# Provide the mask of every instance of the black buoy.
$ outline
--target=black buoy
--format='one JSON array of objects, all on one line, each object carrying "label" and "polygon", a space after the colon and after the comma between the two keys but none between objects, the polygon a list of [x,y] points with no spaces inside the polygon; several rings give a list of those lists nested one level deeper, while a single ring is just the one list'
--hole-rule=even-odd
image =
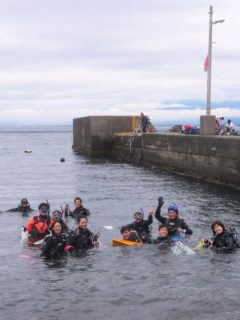
[{"label": "black buoy", "polygon": [[65,158],[61,158],[60,161],[61,162],[65,162]]}]

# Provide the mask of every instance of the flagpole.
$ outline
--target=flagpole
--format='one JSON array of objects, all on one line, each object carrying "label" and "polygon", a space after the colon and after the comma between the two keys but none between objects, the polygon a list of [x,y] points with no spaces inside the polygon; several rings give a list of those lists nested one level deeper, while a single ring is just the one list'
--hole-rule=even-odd
[{"label": "flagpole", "polygon": [[210,6],[209,17],[209,33],[208,52],[208,57],[207,82],[207,110],[206,114],[209,115],[211,115],[211,76],[212,58],[212,19],[213,11],[212,6]]},{"label": "flagpole", "polygon": [[212,26],[215,24],[224,22],[225,20],[221,19],[223,20],[212,21],[213,11],[212,5],[211,7],[210,5],[209,16],[209,29],[208,50],[208,55],[204,63],[204,70],[207,71],[207,98],[206,115],[201,115],[200,118],[200,134],[203,135],[214,135],[216,134],[215,129],[216,119],[215,115],[211,115],[211,79],[212,73],[211,75],[212,67]]}]

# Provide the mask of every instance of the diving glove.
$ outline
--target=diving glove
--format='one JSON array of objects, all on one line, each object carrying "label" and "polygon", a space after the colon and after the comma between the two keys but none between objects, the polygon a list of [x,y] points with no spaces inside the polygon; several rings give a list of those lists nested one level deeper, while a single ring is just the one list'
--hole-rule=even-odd
[{"label": "diving glove", "polygon": [[160,196],[158,199],[158,204],[161,208],[164,203],[163,198],[163,197]]}]

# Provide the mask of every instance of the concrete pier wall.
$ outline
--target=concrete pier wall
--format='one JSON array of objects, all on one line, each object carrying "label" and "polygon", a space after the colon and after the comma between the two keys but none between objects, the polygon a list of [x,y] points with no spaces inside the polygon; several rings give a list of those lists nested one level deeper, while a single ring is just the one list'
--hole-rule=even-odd
[{"label": "concrete pier wall", "polygon": [[113,145],[111,151],[112,156],[119,159],[146,165],[156,165],[170,170],[206,180],[231,186],[240,190],[240,138],[232,136],[214,136],[184,135],[168,133],[154,133],[150,134],[143,134],[141,138],[140,136],[132,143],[131,152],[127,143],[127,137],[115,136]]},{"label": "concrete pier wall", "polygon": [[202,136],[196,136],[186,135],[188,136],[164,134],[166,135],[160,135],[152,136],[150,140],[147,136],[143,137],[144,144],[143,153],[143,162],[148,162],[149,157],[151,159],[150,163],[155,163],[163,166],[167,166],[181,171],[191,176],[196,176],[200,178],[216,182],[222,182],[222,183],[240,187],[240,139],[237,137]]},{"label": "concrete pier wall", "polygon": [[[78,128],[79,123],[75,121],[74,135],[76,135],[74,146],[74,150],[79,151],[86,154],[97,155],[96,150],[102,150],[106,148],[104,155],[126,161],[146,165],[154,165],[187,175],[222,184],[231,186],[240,190],[240,137],[234,136],[214,136],[186,135],[170,133],[147,133],[136,136],[130,148],[128,141],[129,141],[130,135],[118,133],[116,135],[117,130],[124,131],[121,127],[121,122],[114,118],[114,122],[119,124],[118,129],[111,127],[109,131],[105,130],[103,135],[99,135],[102,129],[101,124],[108,125],[104,122],[96,124],[96,118],[91,124],[91,129],[89,132],[89,119],[85,118],[86,122],[83,122],[85,127],[85,133]],[[126,124],[126,118],[122,123]],[[90,131],[95,134],[90,135]],[[93,152],[87,152],[92,149]],[[100,141],[100,149],[98,144]]]},{"label": "concrete pier wall", "polygon": [[136,126],[138,121],[139,121],[139,117],[133,116],[91,116],[87,117],[79,118],[73,120],[73,149],[77,152],[92,156],[100,156],[107,155],[112,146],[113,140],[113,133],[118,132],[132,132]]}]

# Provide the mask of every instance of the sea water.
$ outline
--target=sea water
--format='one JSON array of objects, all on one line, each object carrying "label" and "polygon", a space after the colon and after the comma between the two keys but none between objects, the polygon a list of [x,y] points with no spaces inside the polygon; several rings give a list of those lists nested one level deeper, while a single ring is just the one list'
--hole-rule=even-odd
[{"label": "sea water", "polygon": [[[207,319],[240,320],[239,302],[240,286],[240,252],[229,254],[216,254],[207,249],[202,250],[194,255],[176,254],[170,250],[160,250],[153,245],[147,244],[140,247],[112,247],[111,242],[112,238],[120,238],[119,228],[124,224],[132,222],[134,212],[142,208],[147,218],[148,208],[156,208],[158,196],[163,196],[165,202],[162,209],[162,215],[166,214],[168,205],[174,202],[179,206],[180,215],[186,221],[193,231],[193,235],[184,239],[184,245],[195,248],[199,239],[212,236],[210,226],[215,219],[219,219],[228,227],[234,226],[240,231],[239,209],[240,205],[239,193],[232,189],[214,185],[170,173],[153,167],[149,168],[111,161],[107,159],[92,159],[76,154],[72,150],[72,127],[15,127],[0,129],[0,211],[0,247],[0,311],[1,319],[7,320],[78,319],[128,319],[134,320],[151,319],[188,319],[203,320]],[[36,247],[29,247],[21,241],[21,227],[28,221],[18,213],[6,213],[7,209],[17,206],[22,197],[28,197],[32,208],[37,209],[39,203],[48,200],[51,206],[51,211],[67,204],[73,205],[73,199],[78,196],[82,197],[84,206],[90,210],[89,229],[94,232],[100,232],[101,247],[93,249],[76,257],[70,257],[57,261],[46,261],[40,257],[40,249]],[[158,223],[155,219],[152,228],[153,237],[157,236]],[[71,218],[68,222],[73,229],[77,226]],[[30,149],[33,153],[25,153],[25,149]],[[65,162],[61,162],[60,158],[65,158]]]}]

